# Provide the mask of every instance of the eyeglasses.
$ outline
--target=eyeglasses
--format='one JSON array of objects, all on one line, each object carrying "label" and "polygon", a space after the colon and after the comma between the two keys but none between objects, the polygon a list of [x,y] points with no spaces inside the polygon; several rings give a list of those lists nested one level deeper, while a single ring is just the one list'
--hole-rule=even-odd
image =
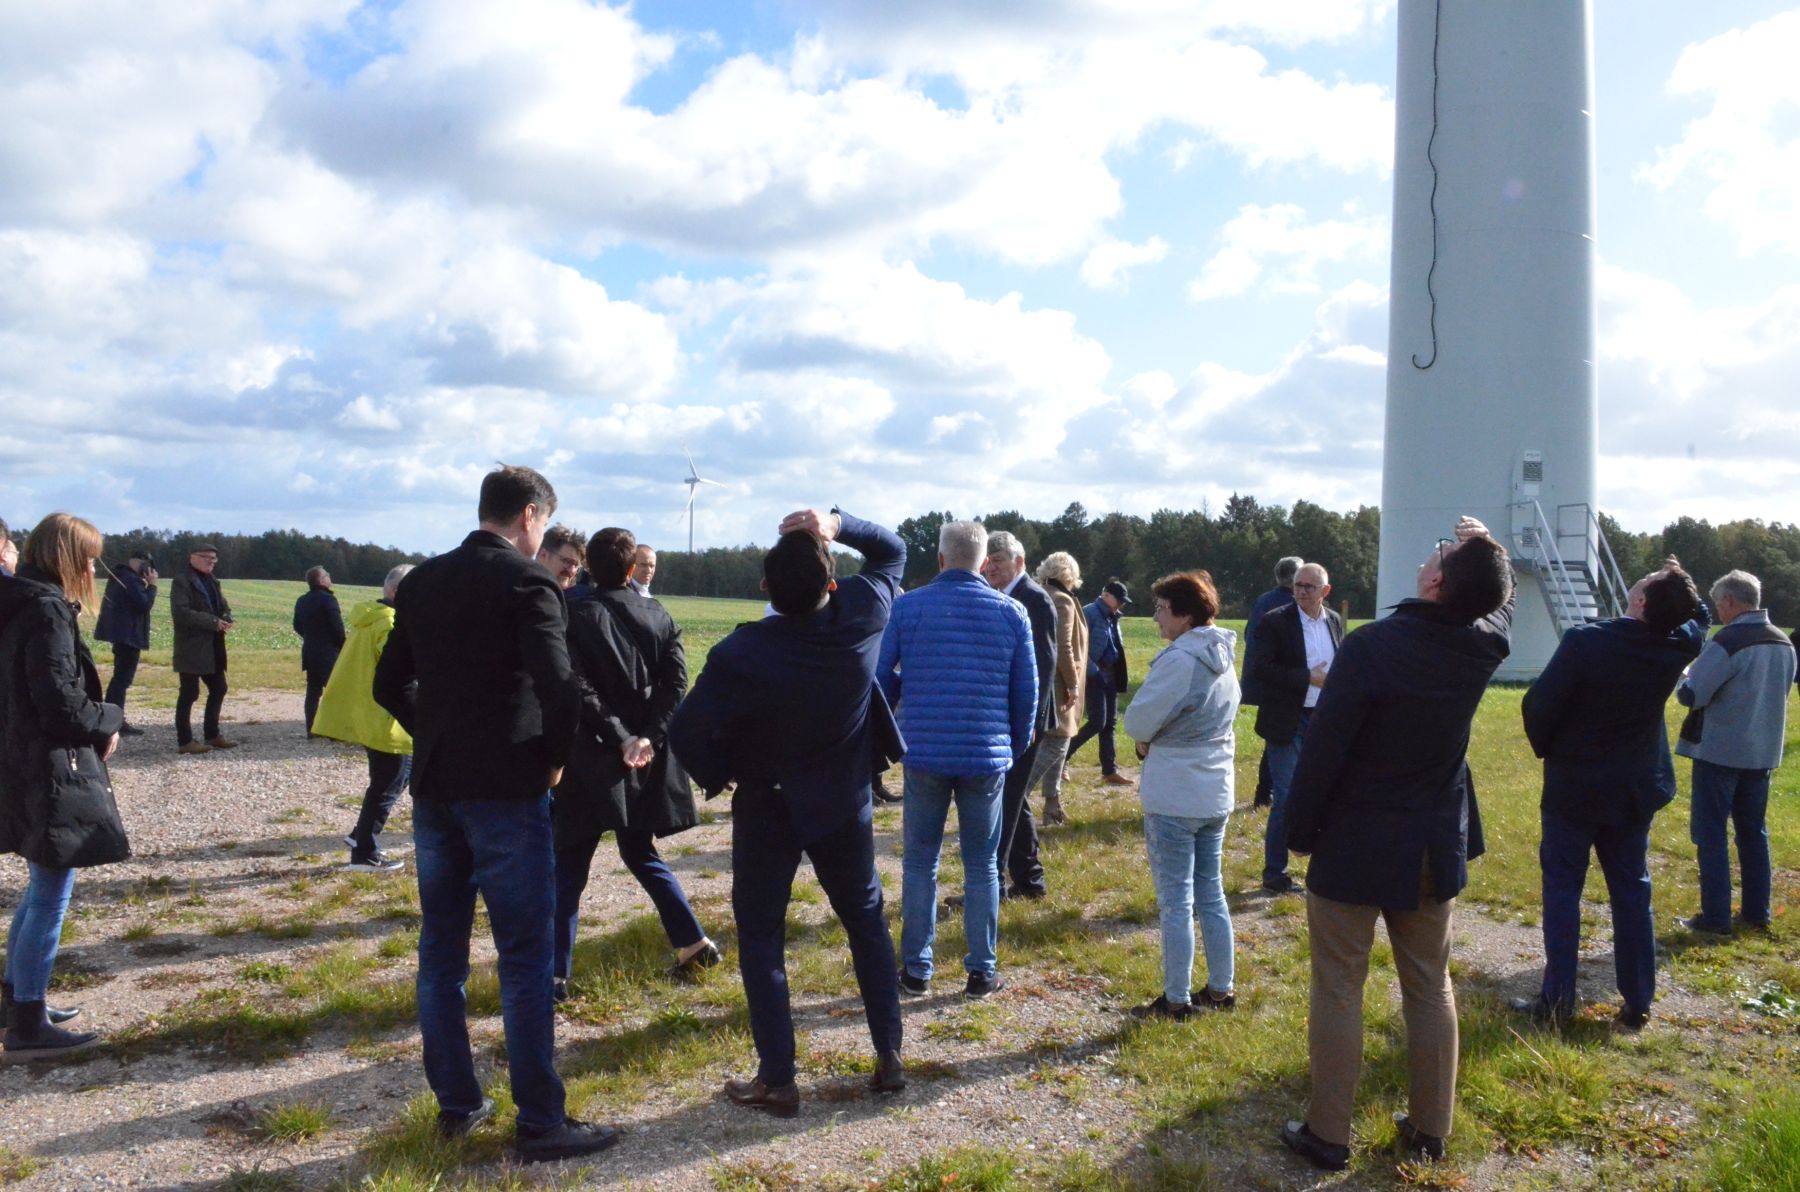
[{"label": "eyeglasses", "polygon": [[1456,544],[1454,539],[1440,537],[1436,543],[1439,556],[1440,567],[1443,566],[1447,553],[1446,548],[1453,548]]},{"label": "eyeglasses", "polygon": [[1323,585],[1316,583],[1304,583],[1298,582],[1293,585],[1295,591],[1316,591],[1321,589]]}]

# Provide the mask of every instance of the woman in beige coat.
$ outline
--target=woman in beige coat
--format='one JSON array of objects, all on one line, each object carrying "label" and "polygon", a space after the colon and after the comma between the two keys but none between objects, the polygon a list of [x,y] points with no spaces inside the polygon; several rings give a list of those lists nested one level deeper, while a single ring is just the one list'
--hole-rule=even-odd
[{"label": "woman in beige coat", "polygon": [[1056,612],[1057,655],[1051,695],[1055,703],[1055,720],[1045,733],[1026,787],[1028,792],[1042,783],[1045,792],[1044,823],[1061,824],[1067,821],[1060,802],[1060,790],[1070,741],[1079,729],[1082,718],[1084,687],[1088,655],[1088,629],[1082,608],[1075,595],[1082,583],[1077,561],[1066,552],[1055,552],[1042,559],[1035,576],[1051,596]]}]

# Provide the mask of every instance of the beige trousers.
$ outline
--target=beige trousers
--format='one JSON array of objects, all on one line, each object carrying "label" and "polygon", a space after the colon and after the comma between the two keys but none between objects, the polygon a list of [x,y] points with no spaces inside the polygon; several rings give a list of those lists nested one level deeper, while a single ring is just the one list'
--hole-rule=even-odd
[{"label": "beige trousers", "polygon": [[1311,1003],[1309,1041],[1312,1093],[1305,1120],[1315,1134],[1330,1144],[1348,1144],[1363,1047],[1363,994],[1377,917],[1385,920],[1402,995],[1409,1068],[1408,1115],[1414,1127],[1426,1134],[1447,1138],[1451,1129],[1458,1055],[1458,1028],[1454,994],[1448,970],[1452,901],[1438,902],[1423,898],[1417,911],[1399,911],[1337,902],[1308,893],[1308,927],[1311,950]]}]

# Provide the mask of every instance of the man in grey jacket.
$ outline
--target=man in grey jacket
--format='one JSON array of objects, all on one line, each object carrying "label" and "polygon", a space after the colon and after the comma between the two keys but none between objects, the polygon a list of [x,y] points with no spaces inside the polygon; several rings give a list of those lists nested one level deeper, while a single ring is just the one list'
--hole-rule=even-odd
[{"label": "man in grey jacket", "polygon": [[1751,927],[1768,928],[1771,916],[1771,861],[1765,820],[1771,773],[1782,761],[1788,690],[1796,676],[1796,649],[1760,607],[1760,582],[1754,575],[1735,569],[1717,580],[1708,593],[1723,627],[1698,657],[1677,692],[1678,701],[1692,710],[1683,724],[1675,752],[1693,759],[1690,836],[1697,849],[1701,898],[1700,914],[1681,921],[1691,931],[1725,936],[1732,933],[1730,855],[1726,832],[1728,820],[1735,828],[1742,882],[1741,921]]}]

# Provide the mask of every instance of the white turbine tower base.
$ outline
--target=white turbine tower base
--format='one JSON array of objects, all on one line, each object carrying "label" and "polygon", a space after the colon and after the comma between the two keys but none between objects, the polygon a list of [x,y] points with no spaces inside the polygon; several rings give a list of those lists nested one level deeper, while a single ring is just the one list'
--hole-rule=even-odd
[{"label": "white turbine tower base", "polygon": [[1599,554],[1595,498],[1597,418],[1594,277],[1594,142],[1590,0],[1401,0],[1399,7],[1390,325],[1378,591],[1379,611],[1414,593],[1417,565],[1463,513],[1481,518],[1517,560],[1518,587],[1511,656],[1496,678],[1533,679],[1554,650],[1561,630],[1546,608],[1546,594]]}]

